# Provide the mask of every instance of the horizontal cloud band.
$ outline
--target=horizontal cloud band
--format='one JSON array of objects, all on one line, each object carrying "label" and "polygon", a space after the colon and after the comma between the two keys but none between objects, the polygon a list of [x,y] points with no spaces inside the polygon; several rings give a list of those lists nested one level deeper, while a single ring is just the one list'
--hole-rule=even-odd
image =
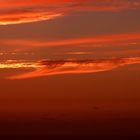
[{"label": "horizontal cloud band", "polygon": [[[22,66],[18,68],[26,68],[25,65],[32,67],[34,70],[32,72],[28,72],[21,74],[9,77],[7,78],[10,79],[24,79],[37,77],[54,75],[67,74],[72,74],[91,73],[95,73],[100,72],[113,70],[113,69],[127,65],[134,64],[140,64],[140,57],[133,57],[129,58],[121,58],[102,60],[101,59],[97,60],[83,60],[85,61],[79,60],[72,60],[54,61],[42,61],[38,63],[33,63],[33,62],[29,64],[29,62],[28,61],[28,65],[25,63],[17,63],[19,62],[13,63],[13,67],[10,68],[16,68],[17,70],[17,65]],[[0,64],[0,68],[2,68],[3,68],[4,63],[2,66]],[[7,66],[8,64],[9,63],[4,64]],[[9,65],[11,66],[11,62]],[[29,68],[28,66],[27,68]]]},{"label": "horizontal cloud band", "polygon": [[9,39],[3,40],[5,39],[0,40],[0,45],[3,46],[14,46],[16,51],[16,49],[20,51],[28,49],[37,48],[57,47],[69,46],[80,45],[96,44],[100,44],[111,43],[111,47],[112,45],[112,43],[120,43],[122,42],[129,43],[131,42],[136,45],[138,45],[134,43],[136,42],[140,42],[140,33],[130,33],[126,34],[120,34],[104,35],[91,37],[79,38],[69,39],[63,40],[45,41],[27,40],[23,40]]},{"label": "horizontal cloud band", "polygon": [[30,0],[26,1],[20,0],[7,0],[3,1],[0,1],[0,25],[16,24],[23,23],[33,22],[38,21],[47,20],[60,16],[64,15],[72,11],[78,11],[76,10],[87,11],[115,11],[130,10],[139,9],[140,7],[140,1],[136,0],[106,0],[102,1],[98,0]]}]

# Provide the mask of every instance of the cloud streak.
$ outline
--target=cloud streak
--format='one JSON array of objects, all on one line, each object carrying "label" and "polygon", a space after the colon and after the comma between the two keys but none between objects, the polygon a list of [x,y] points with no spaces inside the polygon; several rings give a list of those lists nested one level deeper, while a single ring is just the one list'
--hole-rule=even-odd
[{"label": "cloud streak", "polygon": [[120,67],[133,64],[140,64],[140,57],[133,57],[129,58],[121,58],[102,60],[71,60],[53,61],[42,61],[39,63],[32,64],[29,66],[34,66],[36,65],[35,69],[31,72],[28,72],[21,74],[9,77],[7,78],[10,79],[25,79],[38,77],[55,75],[70,74],[75,74],[90,73],[94,73],[106,71],[110,71],[119,67]]},{"label": "cloud streak", "polygon": [[62,16],[67,14],[71,12],[78,11],[111,11],[109,12],[128,10],[132,10],[139,9],[140,7],[140,2],[137,0],[105,0],[103,1],[97,0],[52,0],[54,1],[48,0],[30,0],[26,1],[20,0],[9,0],[3,1],[4,0],[0,1],[0,25],[6,25],[13,24],[26,23],[39,21],[53,19],[59,16]]},{"label": "cloud streak", "polygon": [[16,61],[18,60],[7,60],[0,63],[0,69],[25,69],[23,68],[28,69],[26,68],[32,69],[36,69],[41,67],[41,65],[37,63],[23,61],[21,60]]},{"label": "cloud streak", "polygon": [[105,35],[90,37],[80,38],[68,39],[62,40],[46,41],[28,40],[20,39],[22,40],[11,39],[7,40],[9,39],[3,40],[5,39],[0,40],[0,45],[3,46],[9,46],[10,49],[10,45],[13,50],[12,46],[16,47],[14,48],[20,51],[28,49],[39,48],[57,47],[74,46],[87,45],[92,46],[94,44],[100,44],[102,47],[102,44],[108,44],[108,46],[112,46],[114,42],[115,44],[118,43],[122,44],[120,43],[126,43],[125,45],[129,44],[130,43],[134,43],[131,45],[137,45],[137,42],[140,42],[140,33],[129,33],[127,34],[119,34]]}]

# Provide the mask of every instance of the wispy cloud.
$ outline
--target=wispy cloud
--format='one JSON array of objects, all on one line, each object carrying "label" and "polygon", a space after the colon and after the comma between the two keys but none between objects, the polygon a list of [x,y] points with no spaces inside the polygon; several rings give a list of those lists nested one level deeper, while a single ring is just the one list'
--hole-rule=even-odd
[{"label": "wispy cloud", "polygon": [[[91,73],[95,73],[99,72],[108,71],[127,65],[134,64],[140,64],[140,57],[132,57],[130,58],[121,58],[102,60],[71,60],[53,61],[41,61],[41,62],[37,64],[38,63],[33,63],[29,64],[29,62],[27,66],[29,66],[33,66],[33,68],[35,68],[32,72],[28,72],[21,74],[9,77],[7,78],[10,79],[24,79],[37,77],[55,75],[70,74],[74,74]],[[26,66],[25,64],[18,63],[14,65],[14,66],[18,65],[21,66],[20,68],[23,66]],[[7,63],[6,65],[8,65]],[[14,67],[16,68],[18,67]],[[26,67],[23,67],[24,68]]]},{"label": "wispy cloud", "polygon": [[28,23],[33,22],[40,21],[53,19],[57,17],[62,16],[62,13],[49,12],[41,11],[32,11],[28,10],[30,11],[16,12],[18,11],[14,12],[13,12],[9,14],[5,14],[0,16],[0,25],[16,24],[24,23]]},{"label": "wispy cloud", "polygon": [[118,47],[122,46],[124,47],[137,46],[140,42],[140,33],[128,33],[126,34],[119,34],[103,35],[90,37],[78,38],[61,40],[45,41],[46,40],[39,41],[35,40],[15,39],[5,39],[0,40],[0,45],[2,46],[6,46],[6,48],[5,47],[1,48],[1,50],[5,50],[6,49],[19,52],[21,52],[26,50],[30,50],[40,48],[60,47],[66,47],[70,46],[70,47],[74,46],[81,47],[89,47],[93,48],[96,47],[100,48],[113,47],[113,46]]},{"label": "wispy cloud", "polygon": [[115,11],[130,10],[139,9],[140,7],[140,1],[136,0],[103,0],[105,1],[97,0],[52,0],[30,0],[26,1],[20,0],[7,0],[5,1],[0,1],[0,25],[17,24],[21,23],[25,23],[39,21],[52,19],[56,17],[64,15],[74,11],[100,11]]},{"label": "wispy cloud", "polygon": [[[21,50],[25,50],[35,48],[40,48],[57,47],[73,46],[75,45],[79,46],[81,45],[85,45],[93,47],[92,45],[95,44],[99,44],[101,45],[96,45],[96,47],[102,47],[103,44],[108,44],[108,48],[109,46],[113,46],[113,43],[119,43],[123,45],[124,46],[130,45],[131,42],[131,45],[137,45],[138,42],[140,42],[140,33],[128,33],[126,34],[117,34],[105,35],[89,37],[81,38],[68,39],[62,40],[44,41],[30,40],[18,39],[20,40],[12,39],[5,39],[7,40],[1,39],[0,41],[0,45],[3,46],[3,45],[10,46],[14,46],[14,48],[20,51]],[[13,47],[11,47],[12,48],[13,50]]]}]

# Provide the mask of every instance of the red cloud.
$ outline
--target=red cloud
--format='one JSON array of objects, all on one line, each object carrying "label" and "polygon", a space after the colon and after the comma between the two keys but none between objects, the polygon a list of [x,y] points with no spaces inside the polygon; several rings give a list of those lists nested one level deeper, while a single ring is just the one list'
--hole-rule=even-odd
[{"label": "red cloud", "polygon": [[118,11],[123,10],[136,9],[140,8],[140,2],[137,0],[106,0],[102,1],[98,0],[54,0],[30,0],[26,1],[20,0],[8,0],[4,1],[0,1],[0,25],[15,24],[22,23],[33,22],[38,21],[51,19],[55,17],[64,15],[72,11],[82,10],[101,11]]},{"label": "red cloud", "polygon": [[0,45],[13,46],[16,48],[14,49],[23,50],[24,50],[32,48],[38,48],[45,47],[43,48],[52,47],[60,47],[72,45],[70,46],[78,45],[76,46],[82,45],[86,45],[91,44],[89,45],[96,44],[110,44],[112,46],[113,43],[128,43],[133,42],[131,43],[139,42],[140,40],[140,33],[130,33],[128,34],[118,34],[106,35],[98,36],[83,38],[79,38],[63,40],[51,41],[46,41],[28,40],[13,40],[15,39],[7,40],[0,40]]},{"label": "red cloud", "polygon": [[[39,68],[39,64],[34,63],[29,65],[29,63],[28,62],[28,66],[37,66],[32,68],[37,68],[31,72],[29,72],[22,74],[9,77],[8,79],[24,79],[37,77],[54,75],[67,74],[73,74],[90,73],[95,73],[99,72],[108,71],[127,65],[134,64],[140,64],[140,57],[132,57],[130,58],[110,59],[106,60],[92,60],[76,61],[66,61],[68,60],[60,61],[44,61],[40,63],[40,67]],[[19,62],[18,66],[19,65],[21,69],[23,65],[24,66],[26,66],[27,65],[22,63],[22,66]],[[12,66],[16,66],[17,64],[16,64]]]}]

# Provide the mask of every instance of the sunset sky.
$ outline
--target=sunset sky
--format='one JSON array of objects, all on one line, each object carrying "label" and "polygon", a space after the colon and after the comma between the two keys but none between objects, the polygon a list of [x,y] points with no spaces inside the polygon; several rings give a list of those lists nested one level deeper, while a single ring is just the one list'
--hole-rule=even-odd
[{"label": "sunset sky", "polygon": [[[0,114],[1,131],[0,135],[33,135],[35,131],[37,135],[70,136],[116,136],[127,135],[135,136],[139,135],[140,127],[134,125],[140,123],[140,89],[139,85],[140,81],[140,0],[0,0],[0,82],[1,86],[0,91]],[[14,125],[13,130],[9,129]]]}]

